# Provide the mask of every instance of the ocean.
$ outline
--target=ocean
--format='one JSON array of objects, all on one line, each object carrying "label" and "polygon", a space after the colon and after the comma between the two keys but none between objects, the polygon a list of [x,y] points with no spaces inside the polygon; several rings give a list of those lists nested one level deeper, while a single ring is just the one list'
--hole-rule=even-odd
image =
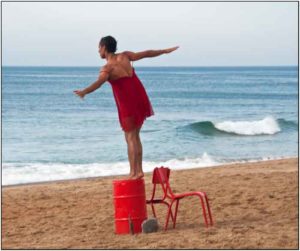
[{"label": "ocean", "polygon": [[[140,133],[143,149],[143,172],[151,172],[156,166],[164,166],[174,169],[214,166],[224,164],[286,158],[298,156],[298,66],[274,67],[135,67],[136,73],[144,85],[154,110],[154,115],[146,119]],[[100,67],[7,67],[2,67],[2,185],[20,184],[44,181],[129,174],[129,165],[125,137],[119,123],[117,109],[110,84],[107,82],[94,92],[85,96],[83,101],[72,91],[87,87],[97,79]]]}]

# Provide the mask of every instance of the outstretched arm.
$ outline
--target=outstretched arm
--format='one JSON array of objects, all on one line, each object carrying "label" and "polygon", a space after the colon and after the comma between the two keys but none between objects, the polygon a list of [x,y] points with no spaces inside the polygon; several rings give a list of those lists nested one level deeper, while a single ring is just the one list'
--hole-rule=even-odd
[{"label": "outstretched arm", "polygon": [[98,78],[96,81],[84,89],[82,90],[77,90],[73,91],[74,93],[83,99],[85,95],[90,93],[94,91],[100,87],[108,80],[110,70],[108,67],[104,66],[100,71]]},{"label": "outstretched arm", "polygon": [[135,61],[139,60],[143,58],[151,57],[155,57],[166,53],[170,53],[180,47],[178,46],[170,48],[159,50],[148,50],[140,52],[135,52],[137,53],[130,51],[124,51],[123,53],[127,55],[130,61]]}]

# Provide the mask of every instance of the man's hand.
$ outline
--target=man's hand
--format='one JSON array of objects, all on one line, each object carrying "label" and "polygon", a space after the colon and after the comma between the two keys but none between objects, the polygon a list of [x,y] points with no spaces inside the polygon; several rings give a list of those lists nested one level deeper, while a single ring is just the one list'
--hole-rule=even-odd
[{"label": "man's hand", "polygon": [[169,53],[179,48],[179,46],[177,46],[175,47],[169,48],[164,50],[165,53]]},{"label": "man's hand", "polygon": [[86,94],[84,91],[78,90],[74,90],[76,91],[72,91],[77,95],[82,99],[83,99]]}]

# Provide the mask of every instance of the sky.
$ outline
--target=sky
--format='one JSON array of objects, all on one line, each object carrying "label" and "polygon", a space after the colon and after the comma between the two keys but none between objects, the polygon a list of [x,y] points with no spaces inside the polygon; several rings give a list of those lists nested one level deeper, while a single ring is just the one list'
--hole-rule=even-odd
[{"label": "sky", "polygon": [[176,51],[156,57],[142,59],[134,62],[134,66],[231,66],[298,65],[298,2],[292,2],[2,2],[2,65],[9,66],[104,66],[107,60],[99,58],[98,45],[100,38],[109,35],[113,36],[117,41],[117,53],[128,50],[134,52],[164,49],[176,46],[181,46]]}]

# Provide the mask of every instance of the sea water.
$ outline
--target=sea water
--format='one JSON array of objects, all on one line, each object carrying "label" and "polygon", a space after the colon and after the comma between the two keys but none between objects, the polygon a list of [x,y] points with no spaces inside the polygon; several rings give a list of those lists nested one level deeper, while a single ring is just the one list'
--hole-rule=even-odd
[{"label": "sea water", "polygon": [[[178,169],[213,166],[227,163],[246,162],[292,157],[296,157],[298,153],[298,66],[280,67],[137,67],[135,69],[146,90],[153,107],[155,115],[146,119],[140,133],[143,149],[143,170],[150,173],[156,166],[166,166],[172,169]],[[129,174],[129,166],[125,136],[119,124],[117,109],[110,84],[106,82],[96,91],[85,96],[83,100],[72,92],[77,89],[82,89],[90,85],[97,79],[100,67],[3,67],[2,78],[2,185],[88,177]]]}]

